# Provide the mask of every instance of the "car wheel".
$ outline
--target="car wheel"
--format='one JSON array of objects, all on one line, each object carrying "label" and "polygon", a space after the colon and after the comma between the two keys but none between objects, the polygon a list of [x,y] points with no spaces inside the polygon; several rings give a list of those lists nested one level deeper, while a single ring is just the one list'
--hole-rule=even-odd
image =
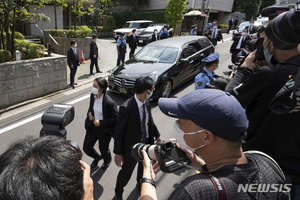
[{"label": "car wheel", "polygon": [[160,97],[169,98],[172,90],[172,82],[169,80],[168,80],[162,85]]}]

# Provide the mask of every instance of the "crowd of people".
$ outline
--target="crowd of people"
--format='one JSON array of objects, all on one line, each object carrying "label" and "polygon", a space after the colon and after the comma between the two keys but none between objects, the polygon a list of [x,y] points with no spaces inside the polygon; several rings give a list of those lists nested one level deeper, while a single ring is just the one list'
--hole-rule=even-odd
[{"label": "crowd of people", "polygon": [[[205,64],[205,68],[195,79],[195,90],[178,99],[172,98],[159,98],[158,105],[161,111],[169,117],[176,118],[173,131],[177,144],[177,148],[184,152],[191,162],[190,166],[200,171],[182,181],[168,199],[300,199],[300,150],[298,146],[300,139],[297,121],[300,117],[299,107],[300,59],[299,47],[300,41],[300,11],[295,8],[276,17],[258,30],[252,27],[253,22],[234,40],[230,50],[232,61],[237,61],[237,57],[242,51],[245,59],[238,61],[239,65],[233,78],[225,81],[215,76],[214,71],[219,65],[219,53],[214,53],[201,60]],[[131,155],[131,146],[137,143],[154,144],[162,139],[152,117],[149,99],[154,89],[154,81],[148,76],[138,78],[135,82],[135,94],[118,108],[115,102],[106,94],[107,82],[103,77],[94,80],[85,124],[86,132],[83,147],[84,152],[94,159],[90,166],[81,160],[82,153],[64,140],[55,136],[45,136],[38,138],[27,138],[11,145],[0,157],[0,199],[79,199],[88,200],[93,199],[93,183],[90,177],[90,167],[95,168],[100,160],[104,159],[102,169],[107,169],[112,161],[112,157],[109,146],[112,136],[114,140],[114,160],[117,166],[122,168],[117,175],[114,200],[122,200],[124,189],[130,179],[137,162]],[[140,191],[140,200],[157,200],[155,178],[160,169],[159,163],[150,160],[147,153],[142,149],[143,162],[138,163],[136,186]],[[218,24],[215,20],[210,26],[215,27],[210,34],[211,41],[216,38]],[[124,52],[121,41],[116,44],[119,55]],[[248,36],[257,31],[260,37],[254,40]],[[76,54],[75,43],[71,43],[70,54]],[[73,69],[77,63],[76,58],[69,61]],[[93,148],[98,140],[100,154]],[[216,87],[213,89],[204,89],[208,83]],[[250,189],[243,190],[250,184],[257,186]],[[164,37],[165,31],[158,38]],[[123,53],[119,60],[123,60]]]}]

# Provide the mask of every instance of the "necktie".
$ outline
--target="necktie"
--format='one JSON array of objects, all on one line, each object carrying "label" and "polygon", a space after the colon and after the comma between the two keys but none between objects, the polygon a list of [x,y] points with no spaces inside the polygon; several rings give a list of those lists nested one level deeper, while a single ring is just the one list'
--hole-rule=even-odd
[{"label": "necktie", "polygon": [[147,141],[146,125],[146,113],[145,108],[146,110],[146,106],[147,105],[143,104],[143,113],[141,126],[142,136],[141,142],[144,143]]}]

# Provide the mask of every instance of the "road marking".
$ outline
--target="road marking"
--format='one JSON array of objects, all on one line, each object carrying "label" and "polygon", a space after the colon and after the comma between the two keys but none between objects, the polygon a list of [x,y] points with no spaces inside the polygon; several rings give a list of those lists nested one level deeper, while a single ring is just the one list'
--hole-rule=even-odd
[{"label": "road marking", "polygon": [[[18,127],[30,122],[39,118],[41,118],[43,113],[39,113],[41,114],[38,114],[34,116],[24,120],[12,125],[2,129],[0,129],[0,136],[3,133]],[[76,103],[86,99],[90,97],[90,94],[87,95],[74,100],[67,103],[66,104],[72,105]]]}]

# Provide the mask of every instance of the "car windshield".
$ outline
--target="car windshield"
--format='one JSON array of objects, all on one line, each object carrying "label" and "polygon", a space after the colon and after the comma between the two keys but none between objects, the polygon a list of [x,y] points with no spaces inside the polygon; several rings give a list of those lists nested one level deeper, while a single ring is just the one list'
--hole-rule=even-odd
[{"label": "car windshield", "polygon": [[139,23],[126,23],[124,26],[124,28],[139,28]]},{"label": "car windshield", "polygon": [[162,26],[151,26],[147,27],[144,31],[145,32],[153,32],[155,28],[156,30],[157,28],[158,32],[164,27]]},{"label": "car windshield", "polygon": [[176,60],[178,52],[178,48],[166,47],[159,46],[157,47],[149,47],[145,46],[141,51],[139,51],[137,55],[136,53],[135,60],[139,61],[165,63],[172,63]]},{"label": "car windshield", "polygon": [[[247,22],[242,22],[239,26],[239,32],[242,32],[243,28],[244,30],[248,25],[249,27],[249,21],[245,21]],[[262,22],[260,21],[255,21],[254,24],[254,26],[257,26],[262,25]]]}]

